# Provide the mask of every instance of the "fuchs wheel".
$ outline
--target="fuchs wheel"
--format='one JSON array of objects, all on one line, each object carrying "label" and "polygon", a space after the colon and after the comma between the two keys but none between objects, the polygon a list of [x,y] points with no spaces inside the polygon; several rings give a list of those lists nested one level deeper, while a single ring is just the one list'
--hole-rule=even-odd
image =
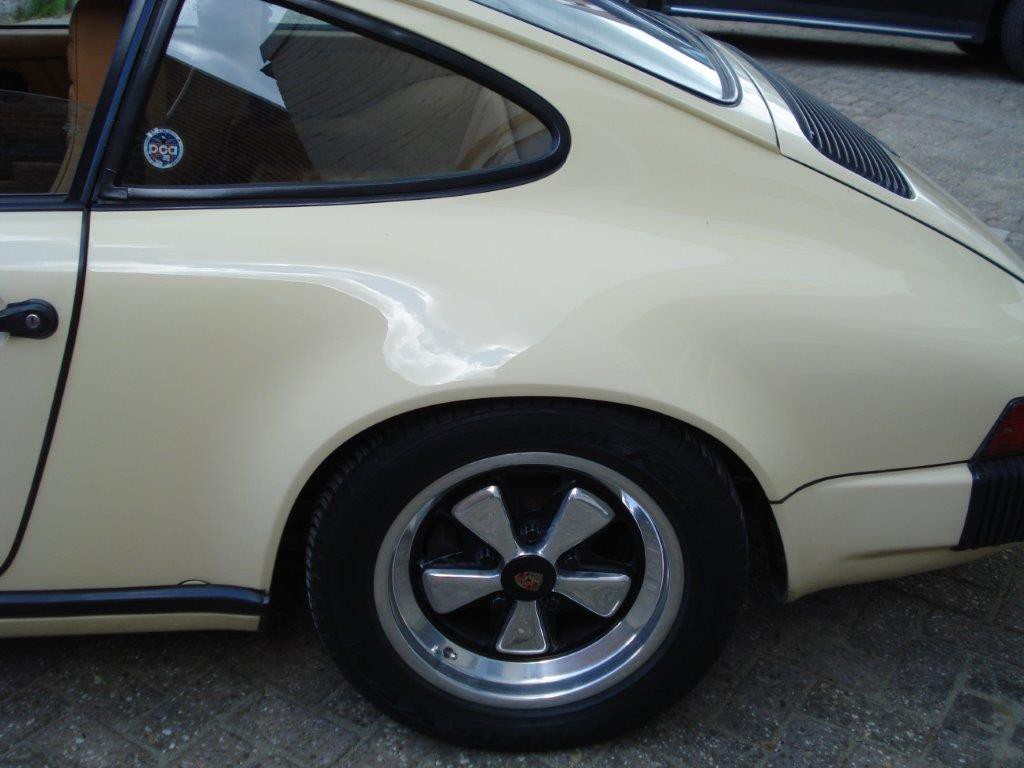
[{"label": "fuchs wheel", "polygon": [[524,400],[480,403],[431,411],[391,423],[354,449],[329,483],[315,510],[307,556],[307,578],[313,617],[326,647],[351,681],[392,716],[441,737],[490,748],[538,748],[568,745],[608,737],[669,703],[699,679],[719,651],[729,631],[746,576],[746,530],[733,487],[712,451],[690,432],[647,412],[575,402]]},{"label": "fuchs wheel", "polygon": [[1018,77],[1024,78],[1024,0],[1011,0],[1004,13],[1001,35],[1003,56],[1011,69]]}]

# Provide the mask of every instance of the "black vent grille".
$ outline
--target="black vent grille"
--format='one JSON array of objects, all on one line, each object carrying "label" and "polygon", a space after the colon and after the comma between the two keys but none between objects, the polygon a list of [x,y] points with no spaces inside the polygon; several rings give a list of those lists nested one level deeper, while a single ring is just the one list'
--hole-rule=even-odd
[{"label": "black vent grille", "polygon": [[1024,455],[1006,458],[971,462],[970,467],[973,477],[973,482],[968,512],[958,549],[972,549],[1024,541]]},{"label": "black vent grille", "polygon": [[830,105],[762,66],[748,57],[749,61],[772,83],[794,115],[803,133],[815,148],[829,159],[893,193],[908,199],[912,197],[912,192],[908,181],[893,159],[892,154],[877,138]]}]

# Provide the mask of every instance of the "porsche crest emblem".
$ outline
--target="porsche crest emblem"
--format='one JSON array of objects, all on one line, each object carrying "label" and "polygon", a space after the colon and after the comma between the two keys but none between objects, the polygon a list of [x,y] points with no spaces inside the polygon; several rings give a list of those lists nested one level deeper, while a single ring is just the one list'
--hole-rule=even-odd
[{"label": "porsche crest emblem", "polygon": [[543,574],[535,571],[522,571],[514,575],[514,582],[523,590],[529,592],[537,592],[541,587],[544,580]]}]

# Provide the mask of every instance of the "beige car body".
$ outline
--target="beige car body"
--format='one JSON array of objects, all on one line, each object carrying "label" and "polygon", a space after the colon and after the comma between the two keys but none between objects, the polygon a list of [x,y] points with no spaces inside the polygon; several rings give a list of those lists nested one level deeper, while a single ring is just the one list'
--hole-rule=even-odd
[{"label": "beige car body", "polygon": [[[541,396],[593,399],[650,409],[692,425],[725,446],[749,469],[770,502],[784,547],[789,599],[823,588],[955,564],[986,552],[956,552],[971,489],[970,460],[1006,404],[1024,393],[1024,270],[1016,256],[912,168],[915,199],[904,200],[831,163],[808,144],[771,85],[737,58],[744,98],[735,108],[709,102],[605,56],[464,0],[346,0],[345,5],[404,27],[487,64],[546,98],[567,121],[573,144],[564,165],[540,180],[476,194],[357,204],[133,210],[99,207],[90,214],[84,299],[70,371],[42,480],[16,556],[0,578],[0,592],[134,588],[199,582],[269,591],[282,534],[307,482],[340,445],[389,418],[431,405],[479,398]],[[17,392],[36,365],[55,372],[67,328],[47,341],[0,340],[0,381],[16,395],[0,404],[5,439],[0,450],[0,558],[16,537],[52,394],[50,386]],[[79,213],[59,212],[0,213],[0,292],[13,301],[12,281],[28,272],[64,317],[71,314]],[[255,629],[259,618],[214,613],[0,619],[0,635],[207,628]],[[24,243],[44,229],[65,234],[26,253]]]}]

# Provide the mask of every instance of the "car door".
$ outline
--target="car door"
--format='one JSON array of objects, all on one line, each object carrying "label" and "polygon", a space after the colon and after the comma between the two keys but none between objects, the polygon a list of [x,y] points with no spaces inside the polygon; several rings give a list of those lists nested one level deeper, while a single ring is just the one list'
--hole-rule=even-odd
[{"label": "car door", "polygon": [[[379,372],[378,390],[391,392],[486,374],[515,353],[479,322],[481,337],[451,336],[437,310],[453,287],[442,279],[451,235],[485,223],[468,210],[560,168],[568,151],[568,128],[548,103],[507,76],[405,29],[363,14],[328,1],[281,5],[260,0],[190,0],[160,5],[152,33],[161,43],[144,47],[105,160],[109,183],[100,186],[90,217],[86,297],[60,418],[32,519],[43,533],[28,535],[7,578],[11,589],[160,586],[195,581],[265,589],[270,541],[290,484],[360,403],[361,377]],[[429,233],[404,222],[426,207],[432,210]],[[462,272],[476,280],[494,266],[474,257]],[[376,364],[353,370],[345,362],[363,354]]]},{"label": "car door", "polygon": [[[94,105],[84,95],[99,93],[121,29],[115,24],[109,36],[109,54],[89,83],[79,82],[80,100],[69,100],[71,82],[66,53],[70,36],[68,14],[54,18],[51,3],[45,19],[31,18],[40,5],[29,0],[5,6],[7,24],[0,20],[0,50],[7,52],[0,62],[0,392],[4,393],[0,403],[0,575],[11,565],[24,532],[53,429],[64,378],[70,358],[87,212],[81,203],[88,130],[93,121]],[[75,74],[87,78],[84,66]]]}]

